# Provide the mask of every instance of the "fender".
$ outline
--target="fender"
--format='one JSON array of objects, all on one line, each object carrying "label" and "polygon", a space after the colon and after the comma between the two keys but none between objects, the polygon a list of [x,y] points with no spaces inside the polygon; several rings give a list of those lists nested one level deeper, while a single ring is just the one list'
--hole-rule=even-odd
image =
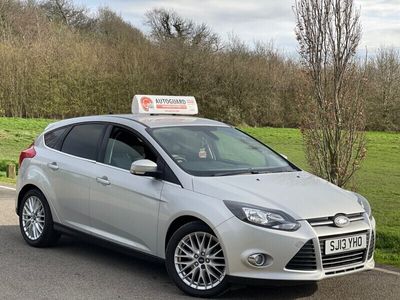
[{"label": "fender", "polygon": [[173,184],[165,183],[162,193],[159,210],[158,236],[157,251],[157,255],[165,259],[165,247],[168,230],[175,220],[184,217],[190,220],[191,218],[200,220],[209,226],[221,241],[221,237],[217,232],[216,227],[234,215],[226,207],[222,200],[194,192]]}]

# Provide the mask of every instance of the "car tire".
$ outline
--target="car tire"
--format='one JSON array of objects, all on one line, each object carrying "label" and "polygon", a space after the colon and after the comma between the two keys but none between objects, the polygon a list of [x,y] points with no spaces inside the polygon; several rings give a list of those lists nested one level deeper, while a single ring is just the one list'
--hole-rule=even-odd
[{"label": "car tire", "polygon": [[166,251],[166,268],[170,277],[178,287],[184,292],[192,296],[199,297],[212,297],[220,295],[228,289],[229,285],[226,274],[225,257],[220,242],[211,229],[205,223],[198,221],[186,223],[173,234],[168,243]]},{"label": "car tire", "polygon": [[30,246],[37,247],[47,247],[55,245],[60,237],[60,233],[55,231],[53,225],[53,219],[49,205],[43,193],[36,189],[32,189],[25,193],[19,207],[19,224],[21,233],[24,239]]}]

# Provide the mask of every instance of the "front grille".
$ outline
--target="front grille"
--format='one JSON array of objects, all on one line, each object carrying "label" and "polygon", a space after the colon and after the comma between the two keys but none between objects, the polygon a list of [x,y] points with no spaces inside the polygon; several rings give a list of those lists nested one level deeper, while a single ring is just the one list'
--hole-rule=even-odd
[{"label": "front grille", "polygon": [[369,261],[372,257],[375,249],[375,239],[374,232],[372,232],[371,237],[371,239],[368,252],[368,259]]},{"label": "front grille", "polygon": [[321,252],[322,261],[322,265],[324,269],[336,268],[360,263],[364,263],[367,253],[367,249],[363,249],[336,254],[325,255],[325,241],[328,239],[340,237],[345,237],[350,235],[366,233],[367,235],[367,246],[369,242],[369,231],[362,231],[360,232],[355,232],[350,234],[331,236],[320,237],[319,240]]},{"label": "front grille", "polygon": [[[335,226],[334,223],[334,216],[332,216],[330,217],[319,218],[309,219],[307,220],[312,227],[323,226]],[[354,214],[348,214],[344,216],[347,216],[349,218],[350,222],[354,222],[359,221],[364,219],[364,214],[362,213],[356,213]]]},{"label": "front grille", "polygon": [[309,271],[316,270],[316,263],[315,250],[314,245],[312,240],[307,241],[303,246],[297,253],[289,262],[286,266],[287,269]]}]

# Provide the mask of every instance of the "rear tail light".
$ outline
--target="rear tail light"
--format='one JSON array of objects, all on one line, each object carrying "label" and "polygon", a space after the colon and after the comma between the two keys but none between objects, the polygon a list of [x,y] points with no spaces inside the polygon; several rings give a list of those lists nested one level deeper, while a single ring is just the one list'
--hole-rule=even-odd
[{"label": "rear tail light", "polygon": [[35,157],[36,153],[34,146],[34,144],[32,144],[25,150],[24,150],[20,153],[19,162],[19,167],[20,167],[22,163],[25,158],[31,158]]}]

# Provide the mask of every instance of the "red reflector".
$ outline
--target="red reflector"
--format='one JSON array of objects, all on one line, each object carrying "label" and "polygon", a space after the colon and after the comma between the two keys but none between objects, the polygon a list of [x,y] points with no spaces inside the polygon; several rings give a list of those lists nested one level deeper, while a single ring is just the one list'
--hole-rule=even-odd
[{"label": "red reflector", "polygon": [[35,147],[34,149],[33,143],[28,149],[24,150],[20,153],[19,162],[19,167],[20,167],[22,163],[25,158],[33,158],[36,154]]}]

